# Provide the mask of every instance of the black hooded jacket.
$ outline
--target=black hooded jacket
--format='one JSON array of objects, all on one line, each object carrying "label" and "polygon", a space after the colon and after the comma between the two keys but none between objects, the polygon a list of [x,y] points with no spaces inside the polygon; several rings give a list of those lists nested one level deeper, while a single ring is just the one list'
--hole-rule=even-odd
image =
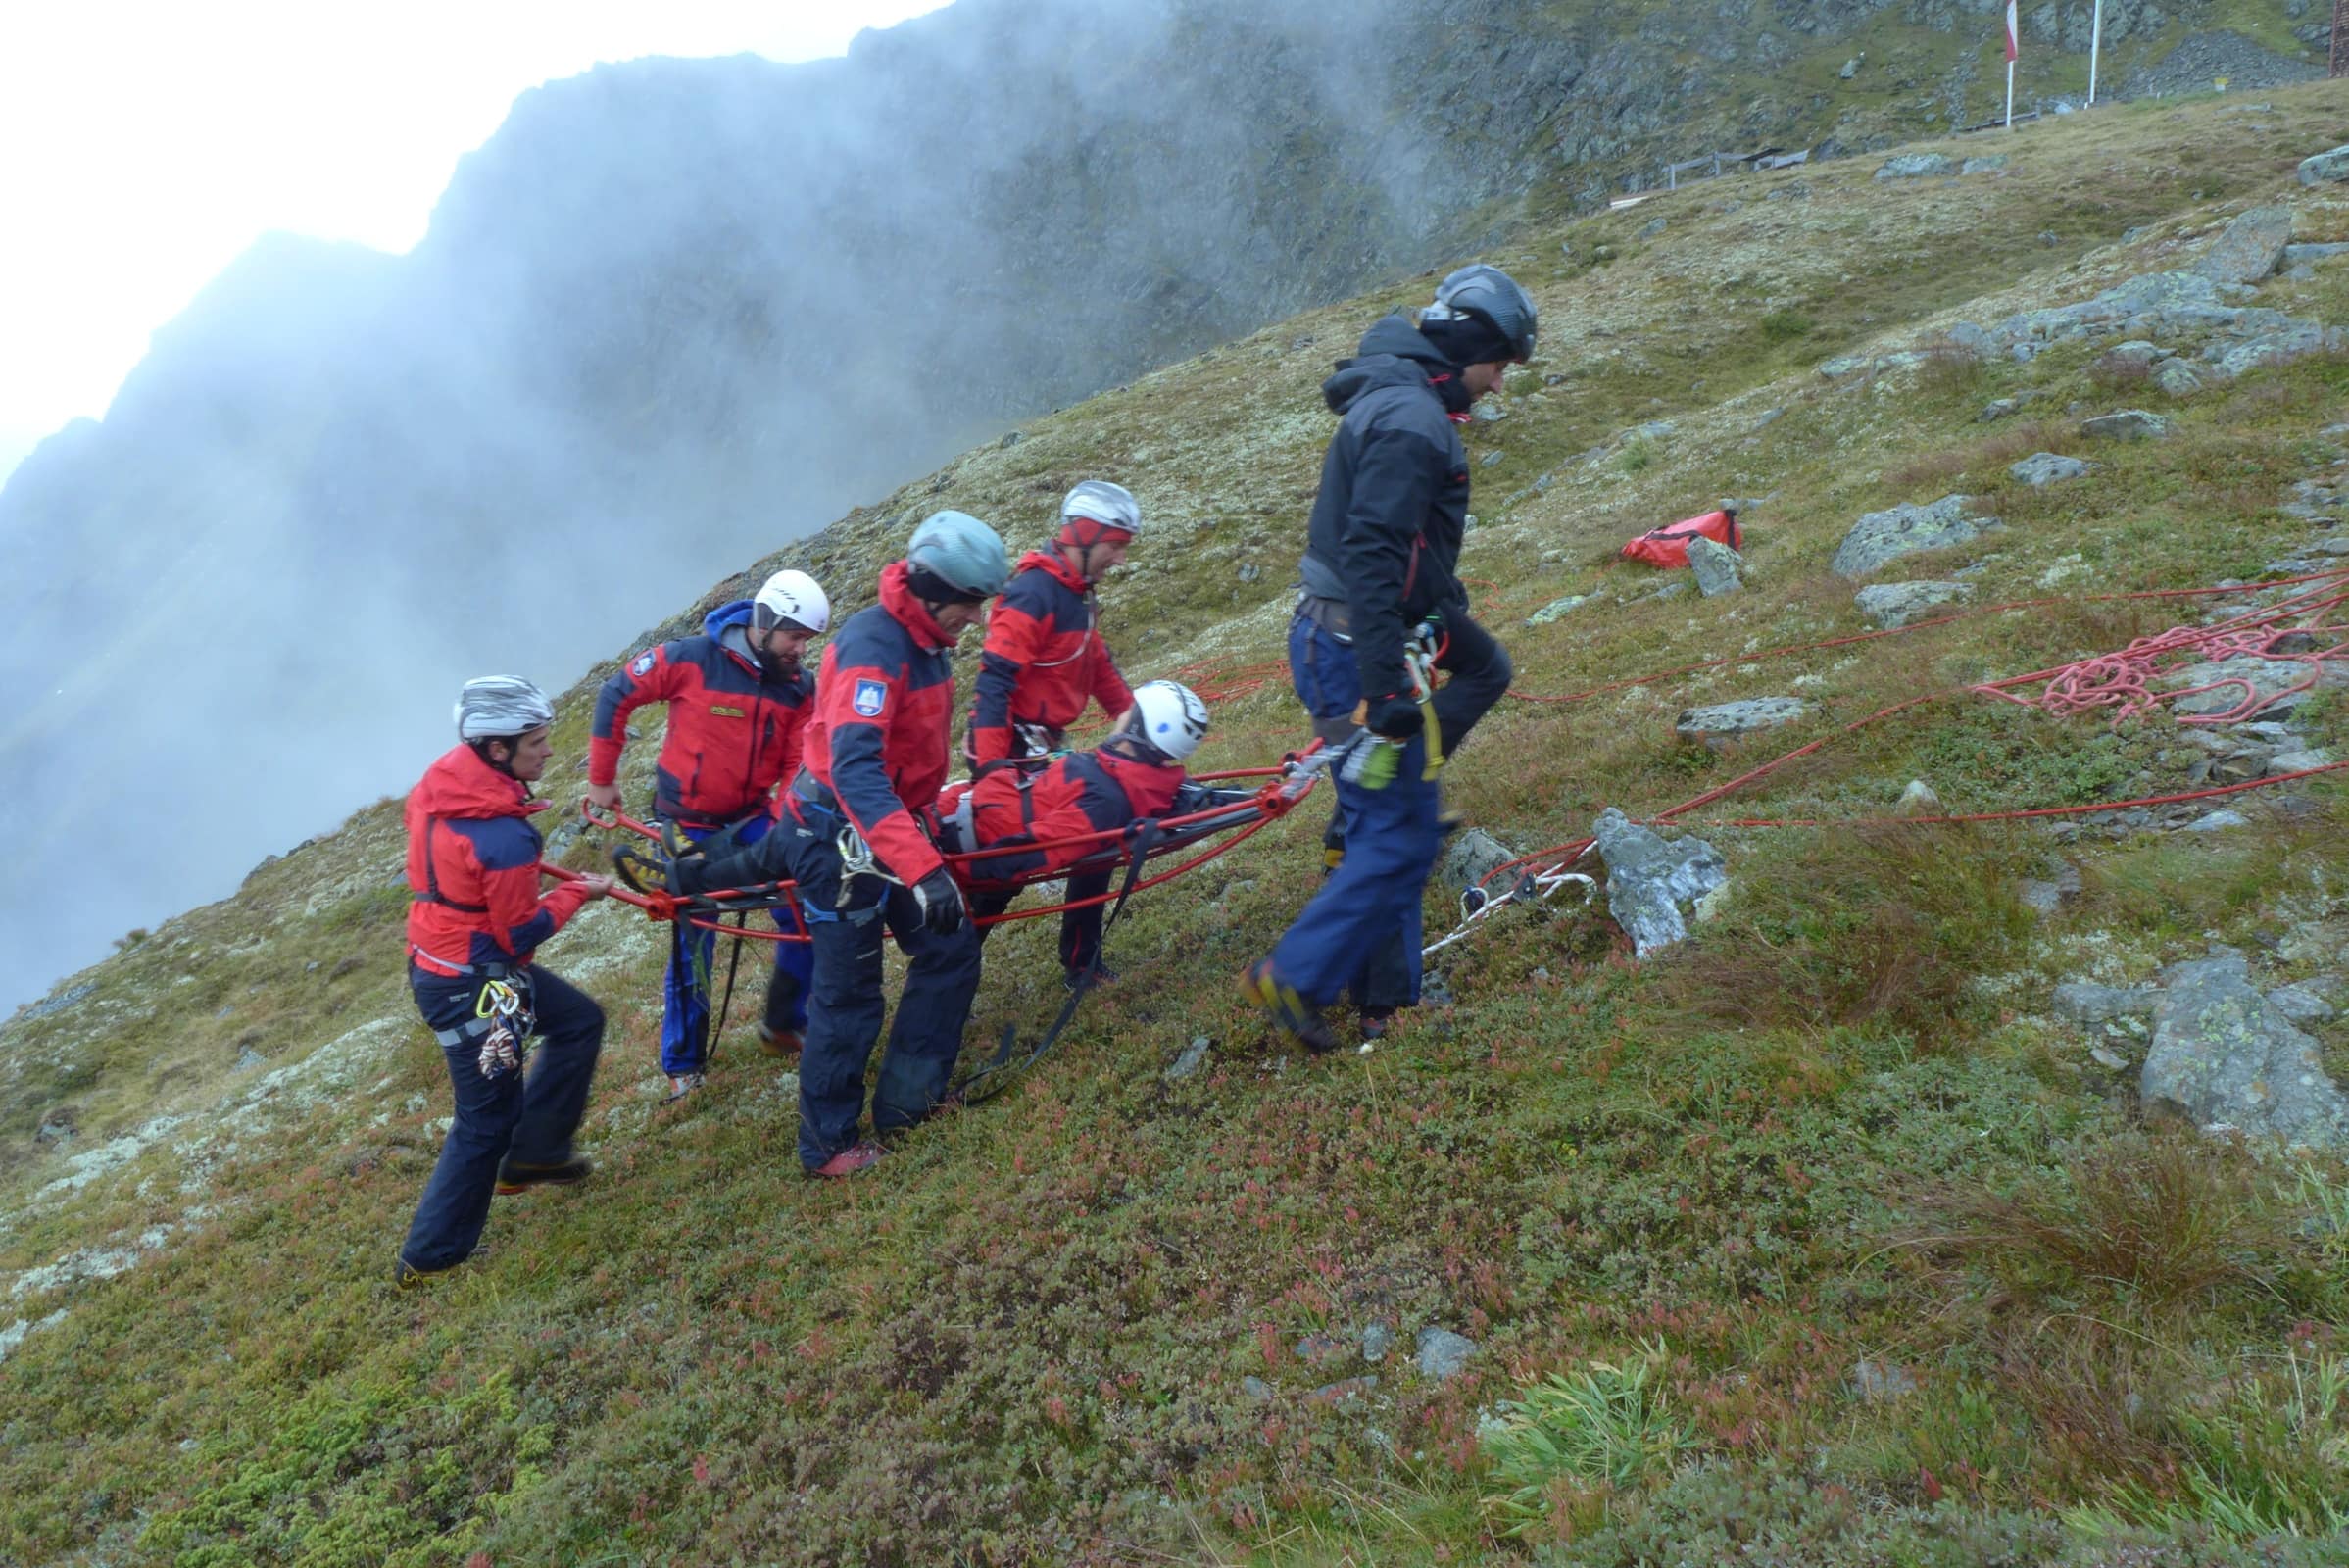
[{"label": "black hooded jacket", "polygon": [[1323,386],[1326,402],[1343,419],[1328,449],[1300,570],[1307,595],[1345,601],[1362,692],[1373,699],[1409,689],[1402,643],[1407,630],[1437,608],[1465,615],[1465,594],[1456,576],[1471,487],[1466,452],[1449,413],[1465,411],[1470,401],[1453,368],[1403,313],[1396,313],[1374,323],[1362,339],[1358,357],[1343,363]]}]

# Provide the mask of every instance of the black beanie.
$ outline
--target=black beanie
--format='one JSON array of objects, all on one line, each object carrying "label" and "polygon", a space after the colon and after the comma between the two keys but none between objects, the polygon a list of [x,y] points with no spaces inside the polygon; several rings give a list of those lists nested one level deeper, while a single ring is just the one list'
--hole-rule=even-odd
[{"label": "black beanie", "polygon": [[1509,338],[1486,317],[1473,312],[1463,312],[1451,318],[1422,321],[1418,330],[1456,368],[1514,360],[1517,354]]}]

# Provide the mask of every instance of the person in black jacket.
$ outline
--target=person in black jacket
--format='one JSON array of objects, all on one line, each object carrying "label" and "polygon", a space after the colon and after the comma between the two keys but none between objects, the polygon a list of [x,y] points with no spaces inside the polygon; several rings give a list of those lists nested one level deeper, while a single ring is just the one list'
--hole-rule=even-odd
[{"label": "person in black jacket", "polygon": [[[1526,292],[1500,269],[1479,264],[1452,272],[1417,318],[1399,312],[1375,323],[1322,390],[1342,422],[1329,447],[1310,521],[1290,643],[1293,681],[1324,744],[1348,751],[1337,773],[1338,811],[1330,835],[1343,845],[1342,859],[1271,955],[1247,972],[1242,989],[1316,1054],[1338,1044],[1320,1011],[1349,988],[1374,1027],[1392,1007],[1418,1000],[1423,887],[1444,835],[1439,791],[1428,762],[1426,732],[1431,714],[1446,759],[1508,686],[1512,668],[1504,648],[1471,618],[1457,570],[1470,491],[1467,456],[1456,429],[1476,399],[1497,389],[1506,367],[1533,355],[1538,311]],[[1423,625],[1441,649],[1434,663],[1449,676],[1425,711],[1406,652]]]}]

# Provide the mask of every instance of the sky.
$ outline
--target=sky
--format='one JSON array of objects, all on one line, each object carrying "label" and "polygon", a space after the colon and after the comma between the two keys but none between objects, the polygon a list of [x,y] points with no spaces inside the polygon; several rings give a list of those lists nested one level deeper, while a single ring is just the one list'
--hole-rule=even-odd
[{"label": "sky", "polygon": [[941,0],[80,0],[69,5],[0,5],[0,480],[40,438],[78,416],[99,416],[159,327],[262,232],[276,229],[403,253],[416,243],[459,158],[490,137],[521,91],[607,63],[656,55],[706,57],[751,52],[784,62],[842,55],[856,32],[939,9]]}]

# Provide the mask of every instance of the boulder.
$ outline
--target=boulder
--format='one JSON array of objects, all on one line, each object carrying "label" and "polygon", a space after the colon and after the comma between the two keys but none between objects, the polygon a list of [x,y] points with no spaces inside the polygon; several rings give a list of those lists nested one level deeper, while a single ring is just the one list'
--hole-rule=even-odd
[{"label": "boulder", "polygon": [[2222,808],[2211,811],[2183,824],[2182,831],[2200,833],[2210,833],[2228,830],[2249,825],[2249,819],[2239,811],[2228,808]]},{"label": "boulder", "polygon": [[1876,171],[1874,177],[1880,179],[1947,175],[1956,173],[1961,166],[1946,155],[1937,153],[1907,153],[1893,156]]},{"label": "boulder", "polygon": [[2230,221],[2219,237],[2208,246],[2193,268],[2197,273],[2223,283],[2253,283],[2273,273],[2291,236],[2292,219],[2290,209],[2279,206],[2265,206],[2248,210]]},{"label": "boulder", "polygon": [[1676,719],[1676,733],[1685,740],[1730,740],[1799,719],[1809,710],[1807,704],[1790,697],[1769,697],[1703,706],[1683,710]]},{"label": "boulder", "polygon": [[1195,1036],[1162,1074],[1166,1082],[1179,1082],[1195,1076],[1205,1063],[1212,1045],[1211,1037]]},{"label": "boulder", "polygon": [[1912,778],[1895,804],[1894,811],[1896,815],[1907,818],[1937,816],[1944,812],[1945,808],[1936,791],[1925,780]]},{"label": "boulder", "polygon": [[2319,352],[2349,345],[2349,332],[2284,318],[2233,342],[2213,343],[2203,351],[2211,369],[2222,377],[2230,379],[2258,368],[2283,365]]},{"label": "boulder", "polygon": [[2034,487],[2080,476],[2087,471],[2088,466],[2085,462],[2072,457],[2045,452],[2040,452],[2011,465],[2009,471],[2014,478]]},{"label": "boulder", "polygon": [[2267,761],[2266,772],[2270,777],[2308,771],[2329,765],[2333,760],[2328,752],[2319,749],[2298,749],[2276,753]]},{"label": "boulder", "polygon": [[2268,1004],[2295,1025],[2329,1022],[2337,1013],[2332,1004],[2311,987],[2303,984],[2293,984],[2276,988],[2267,994]]},{"label": "boulder", "polygon": [[2198,1126],[2226,1125],[2250,1135],[2320,1148],[2349,1147],[2349,1100],[2325,1072],[2318,1044],[2253,988],[2241,954],[2225,954],[2172,966],[2139,1083],[2145,1104],[2186,1115]]},{"label": "boulder", "polygon": [[1585,594],[1563,596],[1528,615],[1525,622],[1529,626],[1550,623],[1592,600],[1596,596]]},{"label": "boulder", "polygon": [[2303,159],[2297,168],[2297,177],[2301,184],[2310,186],[2328,181],[2349,181],[2349,146],[2343,146]]},{"label": "boulder", "polygon": [[1855,596],[1855,603],[1864,615],[1879,627],[1893,628],[1926,616],[1933,608],[1970,599],[1975,591],[1970,583],[1947,580],[1919,580],[1906,582],[1875,584],[1862,588]]},{"label": "boulder", "polygon": [[2058,1018],[2080,1024],[2102,1024],[2129,1018],[2151,1020],[2160,1005],[2161,993],[2154,987],[2114,987],[2083,981],[2065,981],[2056,987],[2050,1008]]},{"label": "boulder", "polygon": [[2124,410],[2088,418],[2081,423],[2082,434],[2100,439],[2138,440],[2164,438],[2171,432],[2171,421],[2163,416],[2142,410]]},{"label": "boulder", "polygon": [[1463,892],[1479,883],[1483,877],[1516,858],[1516,851],[1480,828],[1468,828],[1452,837],[1440,859],[1437,870],[1442,883],[1455,892]]},{"label": "boulder", "polygon": [[[2199,663],[2180,669],[2169,677],[2166,684],[2172,689],[2209,686],[2213,689],[2192,693],[2169,705],[2175,713],[2204,717],[2235,709],[2255,693],[2281,693],[2307,676],[2307,666],[2295,662],[2245,656],[2220,662]],[[2281,711],[2299,704],[2308,693],[2277,695],[2266,712]]]},{"label": "boulder", "polygon": [[1393,1349],[1395,1336],[1393,1330],[1383,1322],[1373,1322],[1364,1329],[1361,1340],[1361,1357],[1365,1362],[1376,1364],[1383,1362]]},{"label": "boulder", "polygon": [[2154,374],[2154,382],[2159,390],[2172,398],[2187,398],[2204,390],[2204,381],[2191,368],[2181,362],[2174,360],[2163,365]]},{"label": "boulder", "polygon": [[2287,267],[2309,266],[2334,261],[2349,255],[2349,242],[2288,244],[2283,249],[2280,265]]},{"label": "boulder", "polygon": [[1692,837],[1669,842],[1651,830],[1631,823],[1619,809],[1610,808],[1599,816],[1593,830],[1600,855],[1608,869],[1607,893],[1610,912],[1635,945],[1636,956],[1644,957],[1685,938],[1688,928],[1680,906],[1693,903],[1727,882],[1726,864],[1712,845]]},{"label": "boulder", "polygon": [[2117,369],[2148,369],[2167,355],[2157,344],[2141,339],[2122,343],[2106,351],[2099,363]]},{"label": "boulder", "polygon": [[1919,551],[1944,549],[1969,543],[1999,523],[1997,518],[1967,515],[1968,497],[1953,493],[1926,506],[1906,502],[1887,510],[1862,514],[1839,545],[1830,568],[1847,578],[1868,575],[1898,557]]},{"label": "boulder", "polygon": [[2009,157],[2003,153],[1965,159],[1960,168],[1960,173],[1968,175],[2001,171],[2008,167]]},{"label": "boulder", "polygon": [[1741,554],[1728,546],[1707,538],[1699,537],[1689,541],[1688,548],[1688,562],[1700,592],[1707,598],[1737,591],[1742,585],[1740,571],[1743,562]]},{"label": "boulder", "polygon": [[1451,1331],[1432,1326],[1422,1328],[1417,1335],[1417,1364],[1422,1374],[1432,1379],[1447,1380],[1458,1375],[1479,1348],[1477,1342]]}]

